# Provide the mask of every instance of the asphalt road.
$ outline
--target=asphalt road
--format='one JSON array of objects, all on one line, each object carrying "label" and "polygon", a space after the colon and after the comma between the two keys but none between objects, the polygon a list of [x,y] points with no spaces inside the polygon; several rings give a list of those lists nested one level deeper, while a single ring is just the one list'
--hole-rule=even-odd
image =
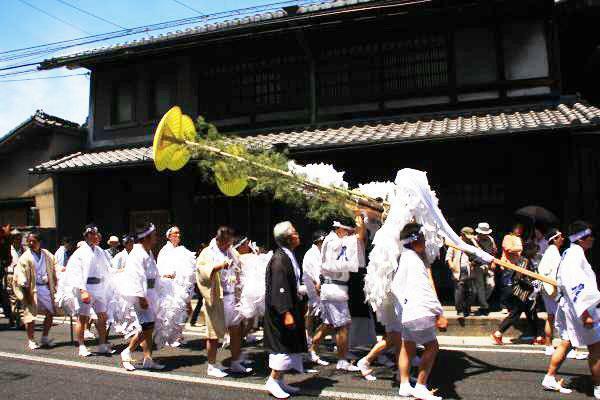
[{"label": "asphalt road", "polygon": [[[259,390],[268,372],[265,366],[266,355],[260,347],[247,349],[255,362],[256,371],[249,376],[214,380],[206,377],[206,359],[200,339],[196,335],[188,337],[188,347],[179,349],[164,349],[156,352],[155,358],[168,366],[167,371],[156,373],[127,373],[119,367],[119,356],[105,357],[98,356],[82,359],[76,356],[76,348],[70,345],[67,326],[55,326],[51,335],[58,342],[54,349],[43,349],[33,352],[25,350],[25,333],[21,331],[7,330],[0,319],[0,399],[117,399],[126,400],[149,399],[267,399],[267,395]],[[542,391],[540,383],[547,366],[548,358],[541,354],[540,348],[517,346],[499,348],[491,347],[450,347],[441,351],[431,379],[431,386],[438,389],[438,394],[448,399],[551,399],[566,398],[576,400],[592,397],[586,361],[567,360],[563,368],[563,375],[578,392],[568,396]],[[309,399],[319,396],[327,398],[380,399],[393,398],[398,388],[393,382],[393,371],[382,367],[375,370],[378,381],[368,383],[355,374],[340,373],[332,366],[317,368],[317,372],[291,375],[290,380],[302,388],[305,394],[296,399]],[[110,341],[120,349],[125,341],[114,336]],[[227,365],[228,350],[218,353]]]}]

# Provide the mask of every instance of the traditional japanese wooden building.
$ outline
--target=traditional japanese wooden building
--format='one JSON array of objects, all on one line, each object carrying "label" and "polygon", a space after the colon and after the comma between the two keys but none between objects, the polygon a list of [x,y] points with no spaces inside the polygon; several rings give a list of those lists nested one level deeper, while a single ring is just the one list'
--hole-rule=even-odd
[{"label": "traditional japanese wooden building", "polygon": [[264,244],[270,244],[270,226],[280,218],[291,218],[306,229],[300,215],[290,215],[290,210],[275,206],[267,199],[259,201],[243,196],[227,199],[201,180],[194,164],[177,173],[157,173],[153,167],[149,145],[159,117],[172,105],[179,104],[188,115],[203,115],[222,131],[237,132],[252,144],[288,146],[291,156],[301,162],[324,161],[347,171],[347,181],[393,180],[397,170],[406,166],[425,170],[440,199],[441,206],[454,228],[487,220],[498,234],[508,229],[515,209],[532,203],[551,209],[564,221],[583,217],[599,223],[600,167],[597,157],[600,111],[573,92],[563,91],[559,31],[562,6],[551,0],[446,0],[338,0],[248,16],[50,60],[42,63],[43,70],[64,66],[91,70],[90,113],[86,150],[40,164],[29,170],[35,174],[48,174],[54,177],[59,232],[75,235],[88,220],[97,222],[107,234],[127,232],[136,220],[150,218],[163,227],[172,222],[181,225],[189,246],[208,240],[218,224],[230,224]]}]

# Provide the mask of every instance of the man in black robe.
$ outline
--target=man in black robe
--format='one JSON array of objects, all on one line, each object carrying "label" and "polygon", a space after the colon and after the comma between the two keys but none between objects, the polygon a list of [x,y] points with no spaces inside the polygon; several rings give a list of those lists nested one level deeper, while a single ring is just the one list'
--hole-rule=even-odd
[{"label": "man in black robe", "polygon": [[283,381],[283,373],[291,368],[302,372],[302,353],[307,353],[307,347],[301,298],[298,292],[302,275],[301,269],[292,251],[300,245],[300,239],[296,230],[289,221],[278,223],[274,228],[274,236],[279,248],[274,253],[267,266],[266,276],[264,330],[264,345],[270,350],[269,359],[269,366],[272,371],[264,387],[275,397],[284,399],[299,392],[299,388],[288,385]]}]

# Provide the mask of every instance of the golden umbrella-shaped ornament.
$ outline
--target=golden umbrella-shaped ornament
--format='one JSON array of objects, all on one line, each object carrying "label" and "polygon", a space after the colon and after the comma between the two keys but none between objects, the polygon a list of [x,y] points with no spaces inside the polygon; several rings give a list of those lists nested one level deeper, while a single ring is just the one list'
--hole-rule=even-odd
[{"label": "golden umbrella-shaped ornament", "polygon": [[155,132],[153,144],[153,156],[156,169],[160,171],[167,169],[174,171],[181,169],[189,160],[191,156],[189,148],[185,145],[185,141],[193,141],[196,137],[196,131],[194,123],[190,117],[182,113],[180,107],[174,106],[163,116]]}]

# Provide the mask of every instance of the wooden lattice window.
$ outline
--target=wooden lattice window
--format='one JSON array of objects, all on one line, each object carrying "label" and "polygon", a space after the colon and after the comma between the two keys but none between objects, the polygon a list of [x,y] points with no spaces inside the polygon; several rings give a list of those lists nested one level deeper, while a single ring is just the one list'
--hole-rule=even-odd
[{"label": "wooden lattice window", "polygon": [[394,93],[404,93],[408,94],[426,90],[439,88],[447,86],[448,79],[447,43],[444,34],[428,33],[381,44],[381,49],[383,92],[387,95]]},{"label": "wooden lattice window", "polygon": [[293,56],[283,56],[266,59],[259,58],[242,62],[218,64],[204,69],[200,78],[200,102],[201,112],[207,111],[214,118],[221,118],[239,115],[251,115],[256,113],[298,109],[306,108],[308,93],[307,65],[303,57]]},{"label": "wooden lattice window", "polygon": [[413,33],[409,36],[403,36],[396,39],[383,42],[368,42],[341,47],[323,49],[318,62],[318,93],[320,105],[353,104],[421,93],[448,86],[448,64],[446,35],[439,33]]}]

